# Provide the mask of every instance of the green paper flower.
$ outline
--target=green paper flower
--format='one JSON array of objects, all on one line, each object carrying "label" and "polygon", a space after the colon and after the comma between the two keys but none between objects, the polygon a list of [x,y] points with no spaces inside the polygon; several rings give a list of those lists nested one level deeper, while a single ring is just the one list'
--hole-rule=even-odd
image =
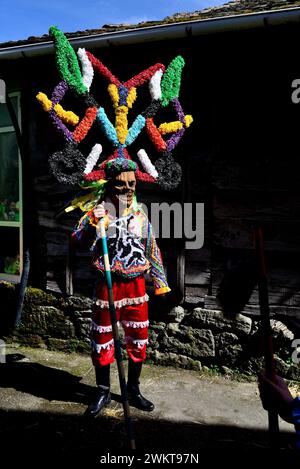
[{"label": "green paper flower", "polygon": [[55,44],[56,54],[56,60],[58,69],[60,74],[62,78],[76,94],[83,94],[88,91],[82,80],[82,76],[81,72],[75,52],[63,32],[59,30],[56,26],[52,26],[49,30],[50,35],[52,36]]},{"label": "green paper flower", "polygon": [[182,70],[185,64],[183,57],[178,56],[172,60],[164,74],[162,80],[161,84],[162,96],[162,106],[167,106],[172,99],[179,97]]}]

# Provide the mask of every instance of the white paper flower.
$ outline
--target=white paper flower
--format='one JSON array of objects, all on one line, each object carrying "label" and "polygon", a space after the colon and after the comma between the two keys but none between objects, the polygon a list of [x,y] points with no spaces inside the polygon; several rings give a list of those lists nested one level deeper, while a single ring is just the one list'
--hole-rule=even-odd
[{"label": "white paper flower", "polygon": [[96,164],[102,151],[102,145],[100,144],[95,144],[92,149],[88,157],[87,156],[85,171],[84,169],[84,174],[87,174],[91,172]]},{"label": "white paper flower", "polygon": [[158,173],[155,168],[153,164],[151,162],[145,150],[143,149],[142,149],[137,152],[137,154],[139,159],[145,171],[150,175],[156,179],[158,177]]},{"label": "white paper flower", "polygon": [[149,88],[152,99],[159,100],[157,99],[161,99],[162,94],[161,89],[161,81],[163,73],[162,69],[160,69],[153,75],[149,82]]},{"label": "white paper flower", "polygon": [[88,57],[84,48],[79,48],[77,52],[77,54],[81,62],[82,68],[83,83],[87,88],[89,91],[93,80],[94,74],[94,72],[93,67]]}]

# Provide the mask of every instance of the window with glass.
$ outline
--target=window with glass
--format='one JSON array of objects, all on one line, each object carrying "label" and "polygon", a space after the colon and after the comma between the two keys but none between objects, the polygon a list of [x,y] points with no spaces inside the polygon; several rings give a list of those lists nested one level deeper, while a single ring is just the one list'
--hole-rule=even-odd
[{"label": "window with glass", "polygon": [[[6,280],[14,282],[19,282],[22,271],[22,198],[21,161],[15,132],[6,103],[0,103],[0,280]],[[20,121],[20,98],[18,93],[12,93],[10,96],[15,112]]]}]

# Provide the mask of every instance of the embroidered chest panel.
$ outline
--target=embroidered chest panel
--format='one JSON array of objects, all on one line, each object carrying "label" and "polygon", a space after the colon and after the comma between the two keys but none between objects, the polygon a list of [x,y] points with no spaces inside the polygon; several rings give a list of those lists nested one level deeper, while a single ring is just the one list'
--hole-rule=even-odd
[{"label": "embroidered chest panel", "polygon": [[[141,220],[133,214],[131,214],[126,217],[122,217],[111,221],[107,231],[107,240],[109,256],[110,260],[111,270],[118,273],[123,276],[128,277],[134,277],[139,275],[149,268],[149,262],[145,256],[145,248],[142,239],[143,225]],[[98,269],[104,270],[103,257],[97,257],[95,264]]]}]

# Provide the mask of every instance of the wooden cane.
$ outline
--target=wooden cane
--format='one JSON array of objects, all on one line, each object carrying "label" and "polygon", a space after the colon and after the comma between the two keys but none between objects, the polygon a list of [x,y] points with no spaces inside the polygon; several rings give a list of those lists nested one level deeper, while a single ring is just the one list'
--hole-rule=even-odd
[{"label": "wooden cane", "polygon": [[105,275],[108,292],[108,299],[111,323],[115,350],[115,354],[118,370],[119,381],[122,399],[127,436],[129,440],[130,448],[134,450],[136,449],[132,422],[130,414],[130,409],[128,399],[127,389],[124,368],[123,364],[119,334],[117,323],[113,292],[109,257],[108,251],[104,217],[99,220],[100,234],[102,243],[105,271]]},{"label": "wooden cane", "polygon": [[[258,284],[259,300],[264,346],[265,367],[266,377],[274,382],[275,380],[275,369],[273,351],[273,345],[272,330],[270,322],[269,300],[268,291],[268,285],[265,260],[264,251],[263,235],[261,227],[254,230],[254,240],[258,271]],[[280,437],[278,417],[277,413],[271,410],[268,414],[269,431],[271,447],[279,449]]]}]

